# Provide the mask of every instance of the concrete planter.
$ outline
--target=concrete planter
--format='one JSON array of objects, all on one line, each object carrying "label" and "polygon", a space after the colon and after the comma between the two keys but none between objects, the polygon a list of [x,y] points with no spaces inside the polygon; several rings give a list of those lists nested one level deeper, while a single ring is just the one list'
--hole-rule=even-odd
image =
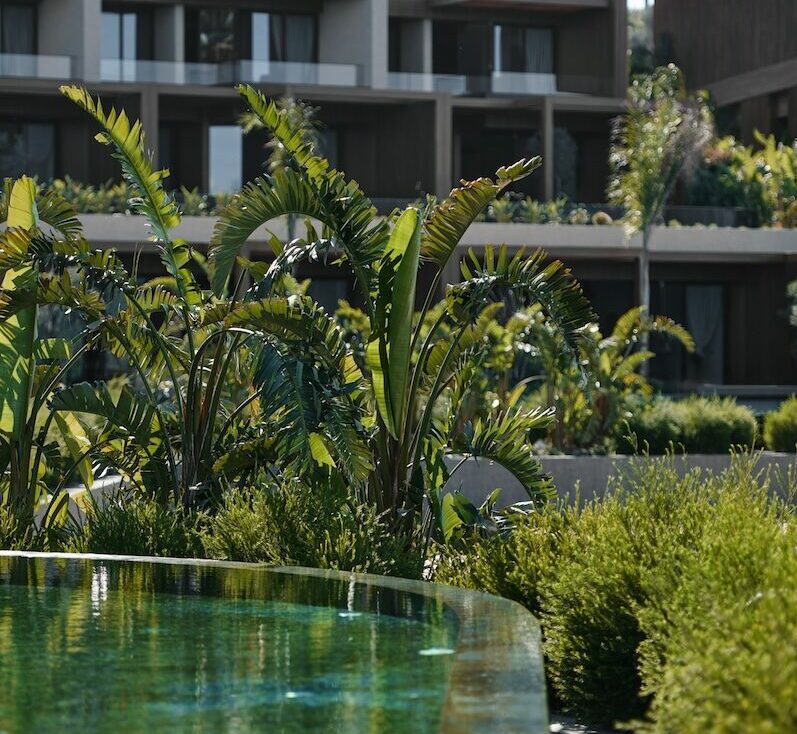
[{"label": "concrete planter", "polygon": [[[560,498],[584,503],[604,494],[610,479],[623,477],[632,472],[635,464],[649,459],[627,456],[547,456],[540,459],[543,468],[552,478]],[[452,491],[458,489],[476,505],[480,505],[493,489],[502,488],[499,503],[501,507],[528,500],[528,496],[514,477],[502,467],[483,460],[469,459],[450,479],[448,487]],[[769,471],[775,490],[782,496],[787,496],[787,472],[797,465],[797,459],[794,455],[764,452],[759,455],[758,468],[762,471]],[[675,457],[676,470],[681,474],[698,467],[708,473],[719,473],[731,464],[730,455],[693,455]],[[452,456],[448,466],[453,467],[459,462]],[[661,457],[652,457],[652,461],[667,461]]]}]

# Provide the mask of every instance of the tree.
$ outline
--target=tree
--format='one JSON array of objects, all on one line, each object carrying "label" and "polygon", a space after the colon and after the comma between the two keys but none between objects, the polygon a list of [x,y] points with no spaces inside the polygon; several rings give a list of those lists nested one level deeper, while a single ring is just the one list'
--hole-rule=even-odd
[{"label": "tree", "polygon": [[[650,313],[650,276],[649,272],[650,240],[654,227],[660,223],[665,208],[678,181],[692,172],[703,148],[713,137],[713,120],[707,105],[701,96],[687,96],[681,71],[673,64],[658,68],[653,74],[634,79],[628,91],[628,110],[614,121],[610,159],[611,172],[608,191],[609,202],[625,208],[625,222],[630,232],[642,232],[642,248],[638,260],[639,302]],[[647,335],[642,342],[643,349],[647,349]]]}]

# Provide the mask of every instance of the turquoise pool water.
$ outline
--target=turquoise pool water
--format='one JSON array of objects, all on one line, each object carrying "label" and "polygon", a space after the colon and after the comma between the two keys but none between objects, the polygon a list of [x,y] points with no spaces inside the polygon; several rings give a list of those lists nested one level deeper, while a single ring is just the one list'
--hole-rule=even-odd
[{"label": "turquoise pool water", "polygon": [[414,594],[333,580],[274,573],[257,569],[158,564],[103,560],[0,557],[0,734],[91,732],[98,734],[305,732],[425,734],[439,730],[458,633],[456,618],[440,603]]}]

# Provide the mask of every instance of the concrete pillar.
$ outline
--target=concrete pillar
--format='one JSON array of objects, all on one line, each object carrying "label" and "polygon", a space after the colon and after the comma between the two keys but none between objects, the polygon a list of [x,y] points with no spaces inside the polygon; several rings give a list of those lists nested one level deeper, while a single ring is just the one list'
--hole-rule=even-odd
[{"label": "concrete pillar", "polygon": [[615,96],[625,98],[628,84],[628,37],[627,0],[613,0],[613,31],[612,35],[614,44],[613,66],[614,66],[613,84]]},{"label": "concrete pillar", "polygon": [[185,61],[185,34],[184,5],[172,5],[170,6],[156,6],[154,22],[155,26],[155,59],[169,61]]},{"label": "concrete pillar", "polygon": [[159,101],[157,89],[151,85],[147,85],[142,88],[140,99],[140,118],[145,134],[145,148],[147,153],[152,153],[155,167],[159,165],[158,149],[159,143]]},{"label": "concrete pillar", "polygon": [[546,95],[542,102],[541,118],[542,138],[542,152],[543,162],[542,167],[544,187],[544,200],[552,200],[555,195],[555,148],[554,143],[555,135],[554,106],[552,97]]},{"label": "concrete pillar", "polygon": [[401,52],[401,70],[407,72],[432,74],[432,20],[423,18],[421,19],[407,19],[402,25]]},{"label": "concrete pillar", "polygon": [[72,58],[72,77],[90,82],[100,81],[101,29],[101,0],[41,0],[38,6],[38,47],[41,54],[68,56]]},{"label": "concrete pillar", "polygon": [[388,0],[339,0],[333,3],[326,3],[319,17],[319,62],[324,63],[356,64],[361,67],[363,85],[375,88],[385,88],[387,84],[388,58]]},{"label": "concrete pillar", "polygon": [[435,98],[435,119],[434,130],[435,142],[434,146],[435,164],[435,193],[440,198],[447,197],[454,183],[452,153],[453,145],[453,121],[451,95],[441,94]]}]

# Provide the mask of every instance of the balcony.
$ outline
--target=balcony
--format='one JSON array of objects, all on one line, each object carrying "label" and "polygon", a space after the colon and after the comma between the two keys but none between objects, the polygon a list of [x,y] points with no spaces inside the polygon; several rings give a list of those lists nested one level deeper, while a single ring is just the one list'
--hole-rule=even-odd
[{"label": "balcony", "polygon": [[353,65],[321,63],[242,61],[219,64],[165,61],[102,59],[101,64],[101,80],[111,82],[203,85],[230,85],[237,82],[245,82],[257,84],[288,84],[354,87],[361,84],[360,67]]},{"label": "balcony", "polygon": [[556,75],[543,73],[532,73],[504,72],[492,72],[491,81],[491,93],[501,95],[552,95],[557,93],[557,86]]},{"label": "balcony", "polygon": [[11,77],[49,79],[68,80],[72,78],[72,58],[68,56],[40,55],[28,54],[0,54],[0,77]]},{"label": "balcony", "polygon": [[467,76],[408,72],[389,72],[388,77],[388,88],[398,90],[420,92],[442,92],[457,96],[469,95],[469,80]]}]

